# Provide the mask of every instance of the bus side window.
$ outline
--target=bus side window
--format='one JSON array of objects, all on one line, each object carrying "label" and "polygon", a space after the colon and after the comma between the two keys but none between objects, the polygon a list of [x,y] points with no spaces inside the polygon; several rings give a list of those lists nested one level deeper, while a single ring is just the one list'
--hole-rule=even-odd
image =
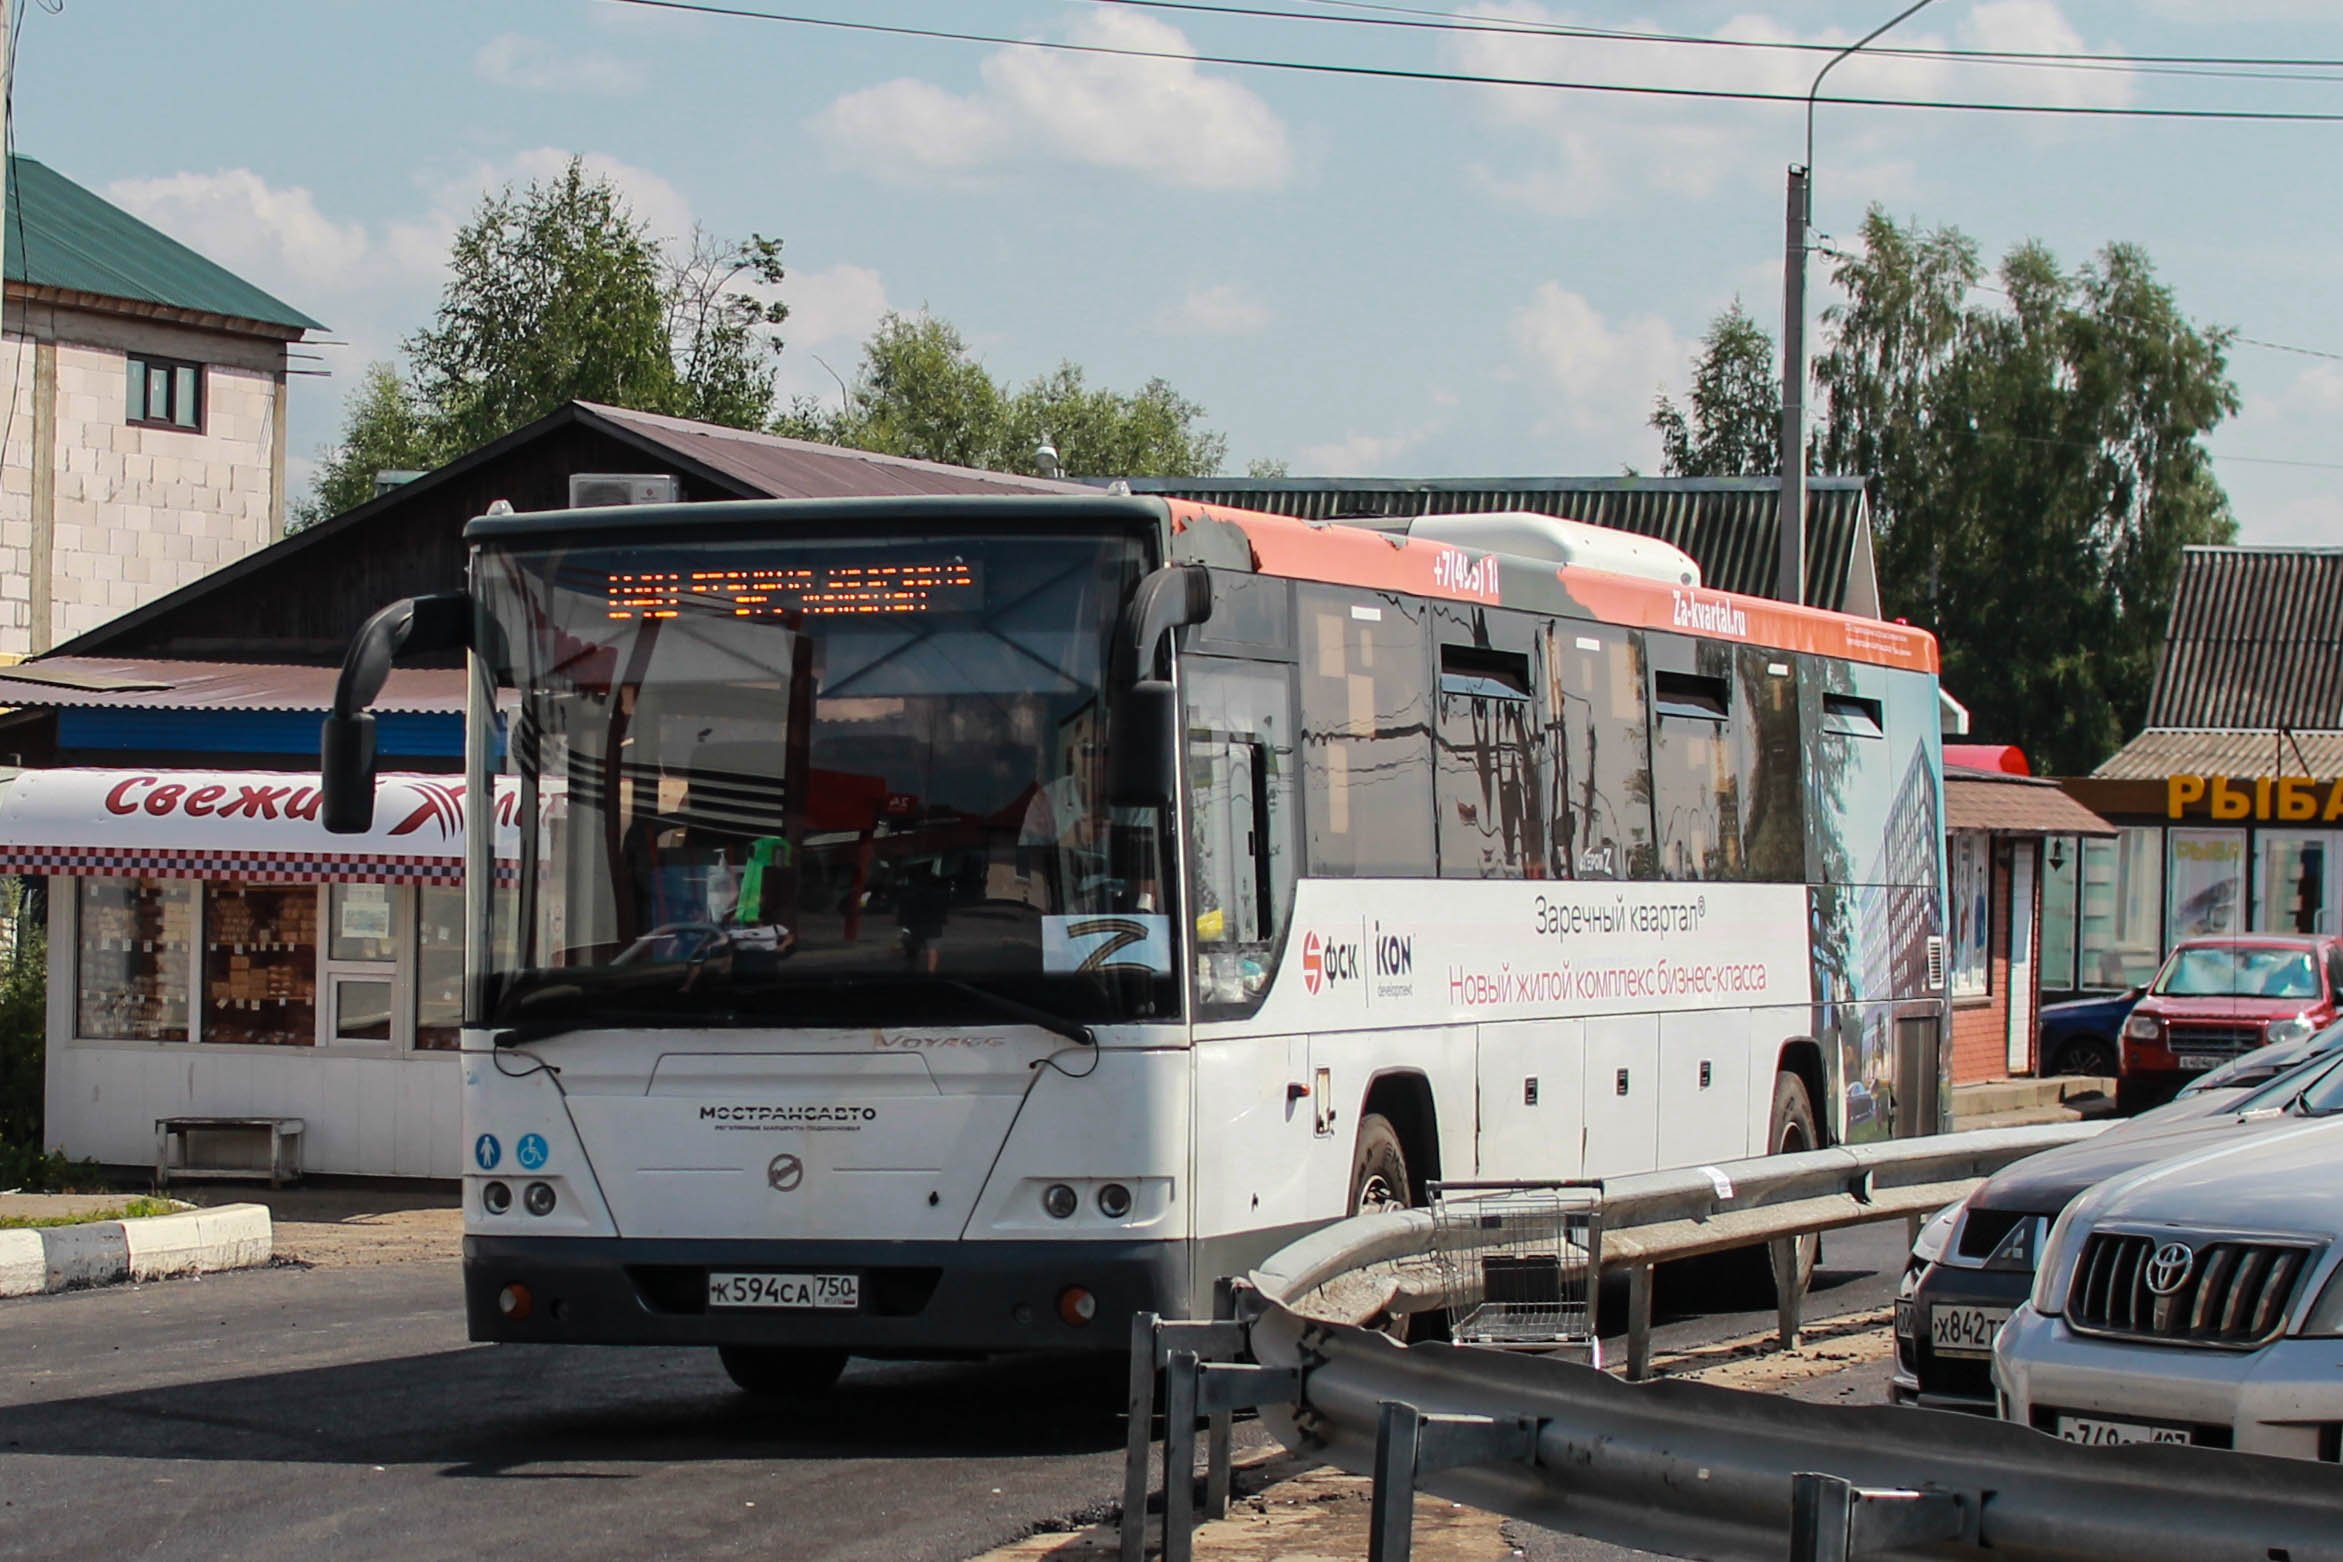
[{"label": "bus side window", "polygon": [[1295,761],[1287,668],[1209,657],[1190,657],[1181,664],[1186,697],[1190,853],[1195,875],[1189,900],[1202,1005],[1223,1015],[1249,1010],[1266,986],[1276,943],[1291,910],[1295,864],[1294,797]]},{"label": "bus side window", "polygon": [[1742,853],[1746,877],[1762,882],[1799,883],[1806,881],[1806,853],[1798,674],[1792,655],[1764,647],[1741,646],[1737,653],[1740,686],[1735,769],[1742,806]]},{"label": "bus side window", "polygon": [[1479,624],[1466,623],[1458,610],[1436,607],[1433,617],[1439,638],[1440,677],[1435,785],[1441,875],[1450,878],[1521,878],[1546,876],[1545,822],[1540,805],[1541,754],[1533,703],[1531,657],[1525,652],[1495,648],[1487,643],[1490,614],[1478,613]]},{"label": "bus side window", "polygon": [[1297,627],[1301,660],[1301,734],[1309,868],[1314,875],[1329,877],[1434,877],[1435,870],[1431,692],[1422,605],[1394,595],[1303,584],[1297,588]]},{"label": "bus side window", "polygon": [[1565,620],[1546,627],[1532,681],[1546,734],[1543,746],[1552,877],[1597,880],[1655,878],[1644,655],[1641,638],[1630,630]]},{"label": "bus side window", "polygon": [[1748,809],[1734,761],[1736,731],[1748,718],[1736,708],[1733,646],[1653,632],[1645,637],[1652,666],[1651,750],[1654,806],[1659,838],[1661,876],[1672,880],[1737,879],[1745,876],[1741,825]]}]

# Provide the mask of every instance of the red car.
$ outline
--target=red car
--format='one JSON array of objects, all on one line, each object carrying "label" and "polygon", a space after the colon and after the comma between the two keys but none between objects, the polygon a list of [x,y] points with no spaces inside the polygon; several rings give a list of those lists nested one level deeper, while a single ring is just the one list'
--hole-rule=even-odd
[{"label": "red car", "polygon": [[2326,935],[2243,934],[2192,938],[2175,947],[2124,1025],[2118,1096],[2123,1111],[2141,1110],[2171,1099],[2190,1077],[2268,1044],[2300,1041],[2335,1020],[2343,1000],[2343,939]]}]

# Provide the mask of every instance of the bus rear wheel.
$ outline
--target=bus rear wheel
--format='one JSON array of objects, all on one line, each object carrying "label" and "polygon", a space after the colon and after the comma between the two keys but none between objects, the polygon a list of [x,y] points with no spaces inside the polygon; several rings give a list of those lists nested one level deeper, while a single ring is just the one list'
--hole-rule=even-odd
[{"label": "bus rear wheel", "polygon": [[[1768,1154],[1792,1154],[1820,1147],[1814,1106],[1804,1079],[1786,1070],[1776,1074],[1767,1148]],[[1819,1256],[1820,1234],[1810,1233],[1796,1239],[1796,1291],[1802,1295],[1809,1285]],[[1770,1246],[1759,1250],[1764,1256],[1764,1279],[1778,1290],[1782,1278]]]},{"label": "bus rear wheel", "polygon": [[802,1399],[823,1395],[835,1385],[847,1362],[848,1352],[842,1349],[806,1347],[720,1346],[717,1353],[724,1370],[738,1388],[755,1397],[777,1399]]}]

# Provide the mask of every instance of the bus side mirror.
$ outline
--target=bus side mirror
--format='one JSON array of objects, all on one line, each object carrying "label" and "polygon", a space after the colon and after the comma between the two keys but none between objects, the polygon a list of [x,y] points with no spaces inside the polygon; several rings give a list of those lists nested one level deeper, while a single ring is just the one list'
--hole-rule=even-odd
[{"label": "bus side mirror", "polygon": [[334,834],[360,834],[372,828],[376,761],[375,721],[365,709],[378,695],[401,652],[420,654],[467,648],[471,643],[472,604],[468,594],[462,591],[401,600],[375,613],[362,625],[345,654],[332,708],[320,732],[321,816],[325,829]]},{"label": "bus side mirror", "polygon": [[1206,621],[1212,610],[1211,579],[1205,567],[1173,563],[1150,573],[1133,591],[1113,653],[1113,706],[1109,720],[1107,789],[1109,807],[1145,807],[1166,804],[1176,794],[1179,710],[1173,683],[1154,674],[1163,639],[1178,627]]},{"label": "bus side mirror", "polygon": [[1149,677],[1134,684],[1119,695],[1109,724],[1107,789],[1109,806],[1127,808],[1158,806],[1171,802],[1176,786],[1178,700],[1172,682]]}]

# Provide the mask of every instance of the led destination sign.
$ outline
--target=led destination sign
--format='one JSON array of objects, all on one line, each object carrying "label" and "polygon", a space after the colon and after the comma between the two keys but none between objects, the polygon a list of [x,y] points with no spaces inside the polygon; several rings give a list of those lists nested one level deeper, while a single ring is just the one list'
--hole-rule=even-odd
[{"label": "led destination sign", "polygon": [[742,618],[841,615],[877,615],[976,610],[981,604],[981,570],[975,563],[957,559],[919,562],[847,563],[697,570],[614,572],[607,577],[608,618],[615,620],[653,620],[712,614]]}]

